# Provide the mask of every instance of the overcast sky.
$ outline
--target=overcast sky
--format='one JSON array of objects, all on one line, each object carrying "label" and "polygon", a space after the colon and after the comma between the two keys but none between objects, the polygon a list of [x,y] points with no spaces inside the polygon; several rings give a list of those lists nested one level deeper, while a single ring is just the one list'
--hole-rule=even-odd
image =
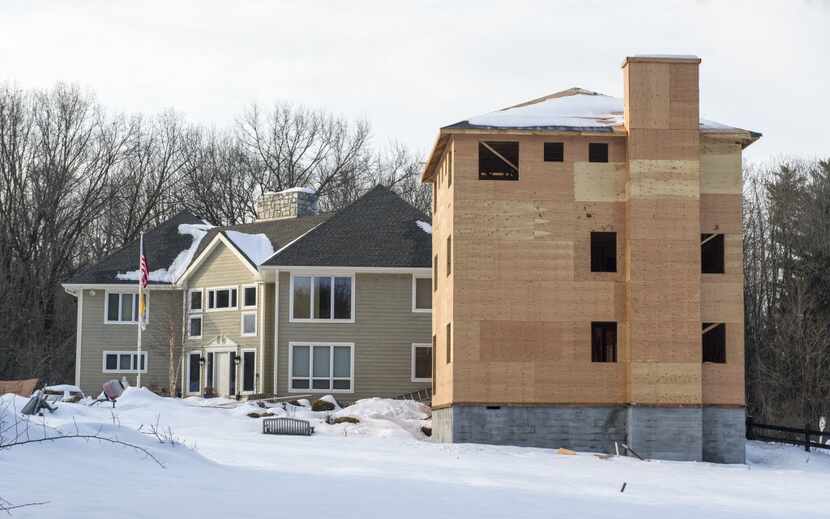
[{"label": "overcast sky", "polygon": [[287,101],[325,109],[347,117],[368,119],[378,145],[397,140],[426,153],[440,126],[576,85],[620,97],[622,92],[621,62],[626,55],[641,53],[694,53],[701,57],[701,116],[763,133],[764,137],[746,151],[749,160],[760,161],[779,156],[830,157],[830,2],[824,0],[656,2],[602,1],[402,2],[242,1],[3,1],[0,5],[0,81],[11,81],[23,88],[51,87],[58,80],[76,83],[95,92],[102,103],[116,111],[154,113],[171,107],[193,120],[221,127],[227,125],[251,102]]}]

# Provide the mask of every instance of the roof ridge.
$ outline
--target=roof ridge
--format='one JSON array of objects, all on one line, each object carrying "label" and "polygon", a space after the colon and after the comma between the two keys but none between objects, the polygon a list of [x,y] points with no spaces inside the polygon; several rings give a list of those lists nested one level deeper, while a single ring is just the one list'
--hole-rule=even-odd
[{"label": "roof ridge", "polygon": [[571,88],[526,101],[498,110],[499,111],[504,111],[539,103],[552,99],[577,95],[584,95],[601,96],[610,97],[605,94],[578,87],[571,87]]}]

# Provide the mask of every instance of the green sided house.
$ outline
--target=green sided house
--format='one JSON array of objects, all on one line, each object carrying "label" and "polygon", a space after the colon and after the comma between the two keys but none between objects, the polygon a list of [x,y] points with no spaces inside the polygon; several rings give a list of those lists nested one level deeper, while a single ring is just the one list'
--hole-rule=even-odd
[{"label": "green sided house", "polygon": [[95,394],[106,380],[125,376],[132,385],[141,372],[141,384],[164,393],[175,378],[182,396],[207,394],[245,398],[252,395],[333,394],[346,402],[373,396],[392,397],[430,388],[432,372],[431,319],[431,228],[429,218],[384,187],[376,187],[351,205],[335,213],[318,214],[315,193],[300,188],[262,195],[257,204],[257,222],[216,228],[185,211],[144,235],[144,250],[150,266],[149,317],[142,339],[142,356],[137,355],[137,284],[138,242],[131,243],[68,280],[62,287],[77,298],[76,386]]}]

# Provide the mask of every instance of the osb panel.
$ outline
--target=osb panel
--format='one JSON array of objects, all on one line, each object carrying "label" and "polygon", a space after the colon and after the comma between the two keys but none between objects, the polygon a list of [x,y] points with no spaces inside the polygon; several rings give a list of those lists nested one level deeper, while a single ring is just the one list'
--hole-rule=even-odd
[{"label": "osb panel", "polygon": [[627,125],[629,129],[650,128],[667,129],[670,124],[670,94],[671,88],[670,65],[663,63],[629,63],[626,67],[628,72],[626,89],[629,107]]},{"label": "osb panel", "polygon": [[697,129],[699,124],[699,64],[685,64],[678,63],[670,65],[670,129]]},{"label": "osb panel", "polygon": [[626,178],[626,162],[595,163],[587,162],[574,162],[574,199],[578,202],[616,202],[625,200]]},{"label": "osb panel", "polygon": [[480,321],[480,345],[479,360],[487,362],[530,362],[539,360],[558,361],[573,361],[576,323],[570,322],[495,321]]},{"label": "osb panel", "polygon": [[708,282],[717,275],[707,276],[707,278],[701,285],[701,322],[743,322],[744,318],[743,311],[743,295],[741,282],[728,282],[716,281]]},{"label": "osb panel", "polygon": [[626,224],[629,238],[633,240],[670,239],[684,239],[692,241],[699,241],[700,227],[699,219],[700,209],[700,204],[697,199],[681,198],[665,199],[654,198],[646,199],[630,200],[626,208],[627,217]]},{"label": "osb panel", "polygon": [[628,196],[633,199],[676,197],[697,199],[700,193],[699,164],[697,160],[641,160],[631,160],[629,168]]},{"label": "osb panel", "polygon": [[700,220],[702,233],[716,233],[737,234],[742,233],[741,214],[741,194],[701,194],[700,201]]},{"label": "osb panel", "polygon": [[629,260],[631,264],[629,270],[631,280],[642,280],[654,282],[666,282],[670,283],[685,280],[694,283],[698,283],[700,272],[700,248],[698,234],[694,240],[686,239],[644,239],[632,240],[629,250]]},{"label": "osb panel", "polygon": [[641,321],[632,319],[629,323],[631,329],[628,338],[636,347],[631,349],[629,353],[631,362],[692,363],[699,362],[701,357],[700,350],[700,338],[701,328],[700,321],[680,321],[676,320],[668,321]]},{"label": "osb panel", "polygon": [[738,405],[745,405],[744,367],[745,365],[743,324],[726,322],[726,364],[704,363],[702,369],[703,378],[702,383],[703,404]]},{"label": "osb panel", "polygon": [[705,141],[701,142],[700,162],[701,176],[700,190],[702,194],[731,194],[740,195],[742,191],[742,169],[741,148],[739,144]]},{"label": "osb panel", "polygon": [[625,368],[623,364],[586,362],[578,363],[563,363],[552,361],[531,362],[474,362],[457,368],[456,377],[455,400],[462,402],[521,403],[534,404],[616,404],[625,402]]},{"label": "osb panel", "polygon": [[702,400],[702,367],[699,358],[694,362],[685,363],[647,362],[630,362],[629,367],[629,402],[635,404],[700,404]]},{"label": "osb panel", "polygon": [[667,130],[631,129],[629,133],[628,146],[628,160],[698,160],[699,152],[699,130]]},{"label": "osb panel", "polygon": [[620,321],[624,320],[624,291],[621,283],[597,281],[569,282],[523,281],[499,280],[491,281],[457,280],[454,287],[455,306],[453,310],[455,319],[467,320],[496,321],[506,320],[527,321]]}]

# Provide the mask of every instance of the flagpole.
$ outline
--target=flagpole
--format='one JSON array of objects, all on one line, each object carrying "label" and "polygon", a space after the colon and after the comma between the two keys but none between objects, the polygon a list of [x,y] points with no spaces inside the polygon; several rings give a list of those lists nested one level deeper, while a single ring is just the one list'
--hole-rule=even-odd
[{"label": "flagpole", "polygon": [[139,262],[140,264],[138,280],[138,302],[137,341],[137,356],[136,360],[137,374],[137,387],[141,388],[141,355],[142,345],[143,311],[144,310],[142,284],[142,273],[141,264],[144,256],[143,251],[143,231],[140,235],[140,247]]}]

